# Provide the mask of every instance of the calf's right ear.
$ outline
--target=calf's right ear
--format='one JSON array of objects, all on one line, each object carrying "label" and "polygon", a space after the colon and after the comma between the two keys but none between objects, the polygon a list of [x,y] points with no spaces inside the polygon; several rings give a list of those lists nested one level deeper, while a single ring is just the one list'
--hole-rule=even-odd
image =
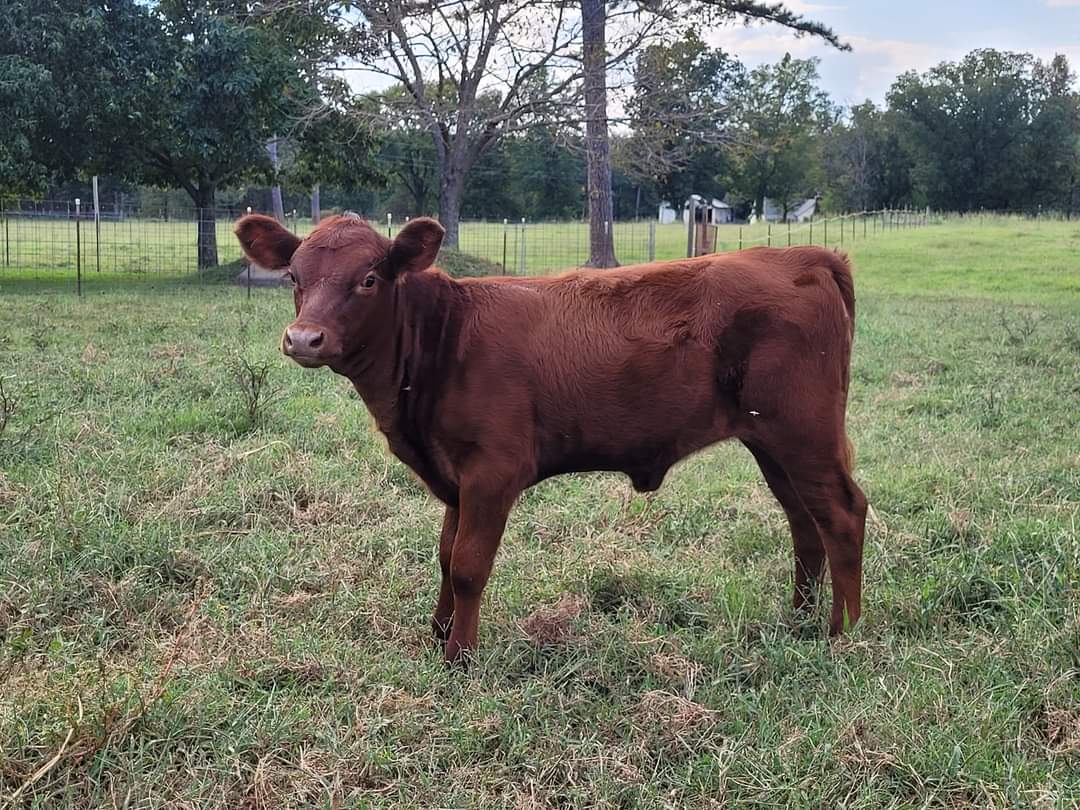
[{"label": "calf's right ear", "polygon": [[302,241],[271,217],[259,214],[249,214],[236,222],[235,233],[247,258],[259,266],[271,269],[279,269],[289,266],[293,255]]}]

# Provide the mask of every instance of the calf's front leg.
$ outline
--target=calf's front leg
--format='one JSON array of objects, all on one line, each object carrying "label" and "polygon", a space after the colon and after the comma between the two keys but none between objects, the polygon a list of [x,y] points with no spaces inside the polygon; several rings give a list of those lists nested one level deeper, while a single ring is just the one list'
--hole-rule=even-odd
[{"label": "calf's front leg", "polygon": [[459,512],[457,508],[448,506],[445,511],[439,542],[439,558],[441,573],[440,593],[432,621],[432,631],[437,641],[445,643],[449,638],[453,622],[454,608],[454,598],[451,579],[451,563],[453,547],[458,527]]},{"label": "calf's front leg", "polygon": [[478,482],[470,486],[461,486],[457,530],[453,543],[450,564],[450,579],[453,601],[453,623],[444,652],[446,663],[458,663],[464,654],[476,649],[478,640],[479,612],[483,591],[488,581],[510,509],[519,493],[517,488],[492,486],[486,482]]}]

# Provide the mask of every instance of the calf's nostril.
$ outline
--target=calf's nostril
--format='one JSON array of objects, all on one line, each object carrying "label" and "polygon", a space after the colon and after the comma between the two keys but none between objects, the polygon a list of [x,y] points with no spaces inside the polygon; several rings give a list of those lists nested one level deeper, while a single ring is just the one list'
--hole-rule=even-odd
[{"label": "calf's nostril", "polygon": [[324,338],[324,332],[319,332],[311,338],[309,346],[312,348],[317,348],[323,344]]},{"label": "calf's nostril", "polygon": [[293,344],[293,339],[292,341],[291,335],[287,330],[284,337],[284,340],[286,347],[291,348]]}]

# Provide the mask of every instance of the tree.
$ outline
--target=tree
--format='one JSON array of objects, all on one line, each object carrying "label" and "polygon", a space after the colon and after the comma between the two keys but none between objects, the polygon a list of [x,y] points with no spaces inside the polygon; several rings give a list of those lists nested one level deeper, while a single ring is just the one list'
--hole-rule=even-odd
[{"label": "tree", "polygon": [[[157,23],[136,0],[40,0],[6,4],[0,18],[0,106],[4,111],[4,137],[0,139],[0,192],[38,195],[50,184],[75,180],[81,171],[104,170],[120,162],[132,135],[141,129],[141,112],[151,100],[144,80],[158,68],[161,54]],[[94,42],[97,58],[89,61],[84,58],[86,42]]]},{"label": "tree", "polygon": [[581,0],[582,35],[582,58],[584,73],[584,96],[586,129],[587,191],[590,231],[590,250],[586,265],[593,267],[610,267],[616,265],[613,236],[613,210],[610,147],[608,128],[607,93],[606,13],[604,0]]},{"label": "tree", "polygon": [[318,115],[308,117],[284,142],[282,165],[279,176],[286,184],[312,190],[312,219],[317,223],[319,216],[319,186],[324,183],[347,192],[353,192],[365,188],[382,188],[386,183],[387,171],[378,159],[381,145],[378,134],[365,127],[357,116],[345,110],[324,105]]},{"label": "tree", "polygon": [[733,189],[753,204],[753,209],[760,217],[765,213],[764,202],[767,196],[780,202],[785,217],[796,198],[815,191],[814,185],[820,181],[820,136],[835,120],[837,112],[825,93],[817,87],[817,59],[797,60],[786,54],[779,63],[755,68],[734,96],[732,102],[735,138],[731,151],[733,164],[730,179]]},{"label": "tree", "polygon": [[1080,172],[1080,94],[1074,90],[1075,78],[1065,56],[1058,54],[1049,63],[1035,62],[1032,71],[1032,89],[1034,97],[1034,111],[1024,163],[1027,176],[1028,206],[1057,208],[1071,215],[1076,203],[1078,176]]},{"label": "tree", "polygon": [[846,119],[833,126],[825,136],[824,157],[830,207],[849,210],[866,210],[897,207],[915,203],[911,179],[912,160],[898,133],[895,113],[878,109],[871,101],[850,108]]},{"label": "tree", "polygon": [[633,134],[618,142],[616,152],[617,164],[632,177],[656,188],[661,198],[676,204],[695,193],[714,193],[717,175],[723,173],[725,158],[722,148],[731,138],[727,125],[730,97],[745,78],[742,66],[721,50],[708,48],[694,30],[690,30],[672,44],[651,44],[639,54],[634,71],[634,91],[627,104],[627,118]]},{"label": "tree", "polygon": [[897,113],[905,141],[915,158],[913,173],[915,184],[931,206],[948,210],[1005,209],[1022,204],[1026,196],[1024,160],[1034,110],[1031,73],[1033,62],[1031,55],[986,49],[973,51],[958,62],[943,62],[921,75],[911,72],[900,75],[886,96],[889,108]]},{"label": "tree", "polygon": [[605,73],[617,60],[602,61],[594,55],[606,52],[604,19],[612,13],[633,17],[645,32],[633,47],[647,41],[653,32],[662,32],[687,17],[707,23],[725,23],[733,20],[771,22],[792,30],[796,36],[819,36],[839,49],[848,49],[830,29],[790,11],[783,3],[754,0],[692,0],[688,2],[656,0],[617,0],[610,5],[611,12],[602,0],[581,0],[584,39],[586,110],[590,120],[603,112],[605,124],[595,126],[596,137],[586,139],[590,184],[590,266],[607,266],[615,261],[609,232],[601,227],[609,221],[612,205],[610,156],[606,131],[607,102]]},{"label": "tree", "polygon": [[377,54],[366,60],[368,69],[389,77],[405,90],[396,99],[387,95],[382,113],[383,126],[406,120],[430,134],[438,167],[438,207],[447,245],[457,245],[460,213],[467,175],[478,159],[502,137],[527,129],[545,121],[565,117],[576,96],[581,70],[572,60],[579,37],[579,26],[562,1],[548,0],[383,0],[355,4],[370,28],[371,41],[381,44]]}]

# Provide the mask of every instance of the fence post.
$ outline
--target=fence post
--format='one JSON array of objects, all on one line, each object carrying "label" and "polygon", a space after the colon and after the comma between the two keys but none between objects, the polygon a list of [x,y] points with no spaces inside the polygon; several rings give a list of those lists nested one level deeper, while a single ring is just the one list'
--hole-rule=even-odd
[{"label": "fence post", "polygon": [[813,246],[813,234],[814,216],[815,215],[811,214],[809,222],[809,244]]},{"label": "fence post", "polygon": [[521,217],[521,234],[520,257],[520,266],[522,275],[526,275],[526,217]]},{"label": "fence post", "polygon": [[864,240],[867,236],[867,215],[865,211],[862,214],[862,219],[864,227]]},{"label": "fence post", "polygon": [[743,230],[742,226],[739,226],[739,232],[738,240],[739,250],[743,250]]},{"label": "fence post", "polygon": [[77,280],[77,295],[81,298],[81,245],[80,222],[79,212],[80,208],[81,200],[78,198],[75,199],[75,220],[76,242],[76,258]]},{"label": "fence post", "polygon": [[839,218],[840,226],[840,235],[839,246],[843,248],[844,240],[845,224],[843,215]]},{"label": "fence post", "polygon": [[790,247],[791,245],[791,222],[789,219],[787,222],[787,246]]},{"label": "fence post", "polygon": [[92,179],[92,190],[94,210],[95,232],[96,272],[100,273],[100,220],[99,197],[98,176],[94,175]]},{"label": "fence post", "polygon": [[767,223],[767,246],[771,248],[771,223]]},{"label": "fence post", "polygon": [[829,219],[828,220],[828,216],[824,221],[823,227],[824,229],[823,242],[823,246],[827,248],[828,246],[828,240],[827,227]]},{"label": "fence post", "polygon": [[648,261],[651,262],[655,261],[655,244],[656,222],[650,219],[648,229]]},{"label": "fence post", "polygon": [[6,207],[1,200],[0,203],[0,215],[3,219],[4,229],[4,263],[5,267],[9,266],[9,219],[6,213]]},{"label": "fence post", "polygon": [[507,274],[507,254],[508,232],[508,219],[504,218],[503,222],[502,247],[502,261],[503,273]]},{"label": "fence post", "polygon": [[392,238],[391,234],[392,222],[392,213],[388,211],[387,216],[387,238]]},{"label": "fence post", "polygon": [[690,196],[688,207],[687,258],[692,258],[695,254],[696,206],[696,201],[693,195]]}]

